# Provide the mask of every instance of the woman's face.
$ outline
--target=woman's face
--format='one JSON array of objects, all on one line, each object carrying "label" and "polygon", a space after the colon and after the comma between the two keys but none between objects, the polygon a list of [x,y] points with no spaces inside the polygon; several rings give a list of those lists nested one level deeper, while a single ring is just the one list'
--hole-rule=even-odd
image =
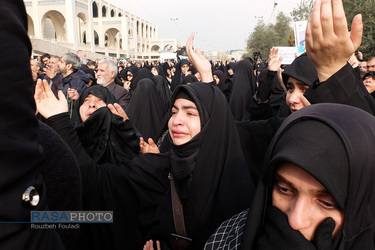
[{"label": "woman's face", "polygon": [[217,75],[213,75],[213,79],[215,80],[217,86],[219,84],[220,80],[218,76]]},{"label": "woman's face", "polygon": [[344,218],[344,214],[338,207],[335,201],[322,184],[309,174],[297,166],[291,163],[285,163],[280,166],[276,172],[272,196],[272,204],[287,215],[289,224],[294,230],[299,230],[307,240],[311,241],[314,237],[315,231],[320,223],[327,218],[330,217],[335,221],[336,225],[332,235],[334,237],[343,224]]},{"label": "woman's face", "polygon": [[181,145],[190,141],[193,137],[199,133],[201,129],[200,116],[197,108],[195,104],[189,100],[180,98],[175,101],[172,110],[172,114],[169,120],[168,124],[169,132],[173,142],[173,144],[177,145]]},{"label": "woman's face", "polygon": [[289,77],[286,88],[287,88],[287,92],[286,101],[292,113],[304,107],[311,105],[311,104],[304,95],[304,94],[309,87],[309,86],[299,81],[292,77]]},{"label": "woman's face", "polygon": [[128,71],[127,74],[127,80],[130,81],[133,79],[133,75],[132,72]]},{"label": "woman's face", "polygon": [[91,114],[99,108],[102,107],[106,106],[106,104],[102,99],[91,94],[89,94],[85,99],[79,109],[79,111],[81,119],[83,122],[88,119]]},{"label": "woman's face", "polygon": [[158,72],[156,68],[154,66],[151,70],[151,73],[154,75],[158,75]]}]

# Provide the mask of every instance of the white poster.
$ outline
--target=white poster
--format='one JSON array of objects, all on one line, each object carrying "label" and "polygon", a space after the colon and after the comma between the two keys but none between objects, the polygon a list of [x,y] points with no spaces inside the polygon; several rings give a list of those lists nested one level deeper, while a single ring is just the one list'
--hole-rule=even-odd
[{"label": "white poster", "polygon": [[298,49],[298,53],[300,54],[304,52],[305,52],[305,34],[307,25],[307,21],[298,21],[300,22],[295,22],[295,27],[294,31],[295,41],[296,46]]},{"label": "white poster", "polygon": [[288,65],[292,63],[296,57],[298,53],[298,48],[296,47],[275,47],[278,48],[278,59],[281,55],[283,58],[281,64],[286,65]]}]

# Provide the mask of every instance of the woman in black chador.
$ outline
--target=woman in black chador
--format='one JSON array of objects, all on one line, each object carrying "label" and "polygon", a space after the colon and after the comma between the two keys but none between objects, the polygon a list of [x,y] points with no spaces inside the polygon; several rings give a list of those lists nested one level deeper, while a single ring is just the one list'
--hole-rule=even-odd
[{"label": "woman in black chador", "polygon": [[[59,101],[55,100],[54,108],[46,109],[43,105],[43,92],[40,83],[37,87],[38,108],[50,124],[70,146],[78,159],[81,168],[84,197],[88,203],[95,208],[114,210],[115,227],[127,227],[133,238],[126,237],[126,241],[133,246],[144,243],[147,239],[160,240],[163,246],[169,246],[170,234],[182,234],[175,227],[172,210],[171,185],[168,175],[172,175],[183,210],[183,217],[185,221],[186,237],[193,239],[189,249],[197,249],[202,248],[206,240],[220,223],[250,205],[254,188],[243,156],[235,124],[225,98],[217,87],[205,83],[195,83],[178,87],[172,97],[173,107],[168,125],[169,131],[169,137],[173,145],[169,152],[157,154],[149,153],[142,155],[123,165],[99,165],[84,152],[75,137],[73,130],[68,125],[69,121],[66,104],[63,98]],[[117,233],[111,236],[112,229],[108,229],[104,242],[110,242],[111,248],[124,247],[123,242],[117,242],[121,236]],[[135,242],[138,225],[141,229],[143,242]],[[57,120],[65,125],[60,128],[56,128]],[[48,84],[44,83],[44,88],[49,91]],[[48,95],[52,99],[56,97]]]},{"label": "woman in black chador", "polygon": [[372,178],[375,174],[374,160],[375,156],[372,151],[375,144],[375,118],[366,112],[350,106],[339,104],[317,104],[305,108],[293,114],[286,119],[273,139],[267,153],[264,175],[258,185],[251,207],[222,224],[214,235],[208,241],[204,249],[373,249],[375,242],[375,186]]}]

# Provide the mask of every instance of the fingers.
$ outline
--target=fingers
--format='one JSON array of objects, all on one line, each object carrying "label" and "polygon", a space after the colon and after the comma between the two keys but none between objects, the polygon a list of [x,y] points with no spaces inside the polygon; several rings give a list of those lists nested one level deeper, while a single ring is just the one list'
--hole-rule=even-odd
[{"label": "fingers", "polygon": [[346,17],[343,5],[342,0],[333,0],[333,11],[334,21],[333,25],[334,31],[338,36],[348,36],[348,29]]},{"label": "fingers", "polygon": [[157,249],[157,250],[161,250],[160,241],[156,241]]},{"label": "fingers", "polygon": [[[332,11],[331,0],[325,0],[321,3],[320,18],[320,23],[322,31],[323,39],[328,35],[328,37],[335,32],[333,28],[333,16]],[[336,23],[336,18],[335,20],[335,25]]]},{"label": "fingers", "polygon": [[351,30],[350,38],[353,44],[354,50],[357,50],[359,47],[361,43],[363,33],[363,29],[362,16],[363,15],[359,14],[355,16],[352,23]]},{"label": "fingers", "polygon": [[61,90],[58,91],[58,96],[59,100],[64,100],[65,98],[65,96]]},{"label": "fingers", "polygon": [[148,140],[148,144],[152,147],[156,146],[156,145],[153,140],[154,139],[150,138]]},{"label": "fingers", "polygon": [[321,21],[320,17],[321,15],[320,10],[321,12],[321,1],[319,0],[315,0],[313,8],[313,11],[311,15],[311,33],[313,40],[317,40],[321,41],[322,39],[323,33],[322,35]]}]

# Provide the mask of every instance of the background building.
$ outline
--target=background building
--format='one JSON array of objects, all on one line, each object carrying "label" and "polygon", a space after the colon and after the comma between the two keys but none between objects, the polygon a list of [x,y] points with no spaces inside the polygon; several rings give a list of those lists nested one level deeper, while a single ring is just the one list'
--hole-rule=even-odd
[{"label": "background building", "polygon": [[176,51],[178,47],[181,47],[181,42],[176,39],[158,39],[158,30],[157,26],[107,2],[98,0],[24,0],[28,17],[28,31],[33,47],[33,53],[39,55],[45,52],[56,55],[61,55],[67,52],[75,52],[79,50],[86,50],[88,58],[94,59],[109,57],[154,60],[158,60],[160,57],[159,51],[172,52]]}]

